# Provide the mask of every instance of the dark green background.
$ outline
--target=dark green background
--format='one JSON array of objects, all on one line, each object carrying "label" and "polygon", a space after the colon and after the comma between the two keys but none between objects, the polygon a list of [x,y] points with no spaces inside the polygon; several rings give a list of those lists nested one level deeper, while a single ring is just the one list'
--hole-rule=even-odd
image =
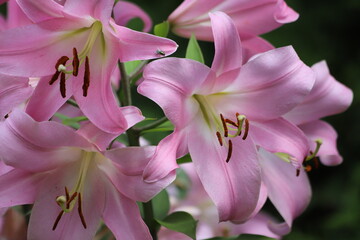
[{"label": "dark green background", "polygon": [[[286,2],[301,14],[297,22],[284,26],[264,36],[268,40],[277,47],[288,45],[293,45],[300,57],[306,64],[311,65],[324,59],[326,60],[334,77],[351,88],[354,92],[354,100],[352,106],[343,114],[326,118],[337,130],[339,135],[338,142],[338,148],[344,159],[344,163],[337,167],[321,167],[309,174],[312,183],[313,193],[313,198],[310,205],[303,215],[295,220],[292,232],[283,239],[290,240],[319,240],[360,239],[360,164],[359,160],[360,150],[359,138],[360,128],[359,96],[360,92],[360,79],[359,38],[355,36],[359,32],[360,20],[360,0],[355,0],[290,0]],[[133,0],[150,14],[155,24],[162,22],[180,4],[182,0]],[[200,43],[207,63],[211,63],[213,47],[211,43]],[[183,57],[186,48],[187,40],[170,35],[180,46],[178,52],[174,55]],[[151,114],[148,110],[144,109],[145,114]]]}]

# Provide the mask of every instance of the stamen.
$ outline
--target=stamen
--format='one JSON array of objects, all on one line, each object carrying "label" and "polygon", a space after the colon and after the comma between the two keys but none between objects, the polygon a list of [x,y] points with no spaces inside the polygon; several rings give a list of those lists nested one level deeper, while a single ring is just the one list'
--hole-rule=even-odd
[{"label": "stamen", "polygon": [[229,142],[228,152],[227,156],[226,163],[228,163],[232,155],[232,142],[230,139],[229,141],[228,144]]},{"label": "stamen", "polygon": [[73,59],[72,63],[73,69],[73,76],[77,76],[78,75],[79,63],[80,63],[79,60],[77,50],[76,48],[73,48]]},{"label": "stamen", "polygon": [[236,123],[229,119],[225,119],[225,122],[230,124],[235,127],[238,128],[238,125]]},{"label": "stamen", "polygon": [[68,190],[66,186],[65,187],[66,201],[66,208],[69,209],[70,208],[70,204],[69,200],[70,198]]},{"label": "stamen", "polygon": [[222,137],[221,139],[221,134],[217,131],[216,133],[218,140],[220,144],[220,146],[223,146]]},{"label": "stamen", "polygon": [[72,196],[70,198],[67,203],[69,204],[76,198],[77,194],[77,192],[74,192]]},{"label": "stamen", "polygon": [[87,227],[84,216],[82,212],[81,197],[81,193],[79,193],[78,200],[78,212],[82,223],[85,229],[87,228]]},{"label": "stamen", "polygon": [[61,72],[60,81],[60,92],[62,97],[65,98],[66,98],[66,83],[65,85],[66,80],[65,78],[66,76],[64,72]]},{"label": "stamen", "polygon": [[86,97],[87,95],[88,90],[90,83],[90,72],[89,61],[88,56],[86,56],[85,65],[84,82],[82,87],[83,91],[83,96]]},{"label": "stamen", "polygon": [[7,114],[3,117],[6,119],[10,116]]},{"label": "stamen", "polygon": [[300,169],[296,169],[296,176],[297,178],[300,174]]},{"label": "stamen", "polygon": [[304,167],[306,172],[310,172],[312,169],[313,168],[309,165],[307,165]]},{"label": "stamen", "polygon": [[306,157],[306,161],[308,161],[314,158],[315,158],[318,153],[323,142],[321,139],[317,139],[315,140],[316,146],[315,150],[314,152],[310,152],[310,156],[308,156]]},{"label": "stamen", "polygon": [[61,211],[58,215],[54,223],[52,230],[54,231],[56,228],[64,212],[65,211]]},{"label": "stamen", "polygon": [[54,74],[49,82],[49,85],[52,85],[58,78],[61,72],[57,71],[56,70],[55,74]]},{"label": "stamen", "polygon": [[247,118],[245,120],[245,132],[242,138],[244,140],[247,138],[249,130],[249,122]]},{"label": "stamen", "polygon": [[222,114],[220,114],[221,120],[223,125],[224,131],[224,136],[227,137],[228,137],[228,129],[224,118]]},{"label": "stamen", "polygon": [[57,72],[58,70],[58,69],[60,65],[64,65],[65,66],[67,61],[69,60],[69,57],[65,56],[61,56],[63,57],[60,57],[55,65],[55,68]]}]

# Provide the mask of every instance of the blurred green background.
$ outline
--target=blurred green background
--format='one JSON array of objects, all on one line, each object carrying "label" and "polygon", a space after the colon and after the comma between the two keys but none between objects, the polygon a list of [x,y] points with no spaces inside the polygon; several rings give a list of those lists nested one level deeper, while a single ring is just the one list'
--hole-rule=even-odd
[{"label": "blurred green background", "polygon": [[[284,26],[263,36],[277,47],[289,45],[293,45],[302,60],[310,66],[324,59],[328,62],[331,73],[335,78],[349,87],[354,91],[354,102],[346,112],[339,115],[326,118],[335,128],[338,132],[338,148],[344,159],[344,163],[336,167],[322,167],[309,173],[313,191],[313,197],[309,207],[294,223],[292,232],[283,239],[288,240],[348,240],[360,239],[360,141],[359,137],[360,131],[360,109],[359,105],[360,87],[360,54],[359,39],[356,35],[360,24],[360,0],[341,1],[337,0],[287,0],[288,5],[300,14],[299,20],[293,23]],[[180,0],[133,0],[150,14],[155,25],[167,19],[168,15],[183,1]],[[207,63],[211,64],[213,47],[211,43],[200,42]],[[175,55],[183,58],[187,44],[187,40],[170,35],[179,45],[179,49]]]},{"label": "blurred green background", "polygon": [[[264,36],[274,45],[278,47],[292,44],[302,60],[310,66],[319,61],[326,59],[333,77],[351,88],[354,92],[354,100],[352,105],[345,113],[325,119],[332,124],[338,132],[338,148],[344,159],[344,163],[336,167],[322,167],[309,173],[313,190],[313,198],[309,207],[295,222],[291,233],[283,239],[288,240],[319,240],[323,239],[330,240],[352,240],[360,239],[360,163],[359,159],[360,153],[360,110],[359,106],[360,86],[360,53],[359,40],[356,36],[360,23],[360,0],[347,0],[343,1],[335,0],[286,0],[288,4],[301,15],[297,22],[286,25]],[[167,19],[168,15],[183,1],[180,0],[131,0],[143,8],[151,17],[155,25]],[[184,57],[187,44],[187,40],[171,35],[169,36],[179,44],[179,49],[174,56]],[[200,42],[207,63],[211,64],[213,43]],[[153,108],[143,109],[146,116],[154,116],[161,114],[159,109]],[[142,98],[137,95],[137,103]],[[4,6],[0,10],[4,13]]]}]

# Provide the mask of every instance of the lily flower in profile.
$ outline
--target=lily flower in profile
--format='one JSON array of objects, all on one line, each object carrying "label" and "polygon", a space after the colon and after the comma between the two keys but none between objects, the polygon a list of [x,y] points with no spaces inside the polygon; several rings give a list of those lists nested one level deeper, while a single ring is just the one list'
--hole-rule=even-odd
[{"label": "lily flower in profile", "polygon": [[287,5],[284,0],[254,0],[250,1],[234,0],[215,0],[210,2],[206,0],[184,0],[182,4],[170,15],[168,19],[172,27],[172,31],[178,35],[189,38],[192,34],[196,35],[197,39],[208,41],[212,41],[214,39],[212,33],[208,12],[221,11],[227,14],[232,18],[240,36],[243,41],[249,38],[263,34],[275,29],[286,23],[289,23],[297,20],[299,16],[296,12]]},{"label": "lily flower in profile", "polygon": [[94,0],[82,2],[75,0],[68,0],[62,5],[54,1],[43,0],[35,1],[19,0],[17,2],[27,16],[34,24],[3,31],[0,37],[0,73],[24,77],[42,77],[28,105],[26,110],[35,120],[40,121],[48,120],[72,95],[83,112],[90,121],[103,130],[110,133],[116,133],[123,132],[127,127],[125,118],[115,99],[111,88],[110,77],[119,60],[123,62],[163,57],[157,53],[157,49],[161,49],[167,56],[176,50],[177,44],[171,40],[154,36],[146,33],[137,32],[116,24],[111,17],[114,1],[110,0]]},{"label": "lily flower in profile", "polygon": [[260,146],[271,152],[285,152],[301,162],[308,151],[308,143],[303,133],[295,126],[280,117],[301,102],[310,91],[314,82],[314,73],[298,57],[291,46],[272,50],[254,57],[243,66],[242,62],[241,43],[235,25],[225,13],[217,12],[210,15],[215,42],[215,56],[211,68],[193,60],[173,58],[162,59],[150,63],[145,69],[142,82],[137,90],[160,105],[166,115],[175,126],[174,132],[159,143],[155,154],[144,172],[144,179],[149,182],[156,181],[164,177],[177,167],[176,159],[189,151],[197,172],[205,189],[218,208],[220,221],[228,220],[245,221],[257,211],[261,182],[261,176],[257,148]]},{"label": "lily flower in profile", "polygon": [[25,113],[15,109],[0,127],[1,134],[0,151],[3,161],[14,169],[0,176],[0,208],[26,204],[34,204],[30,219],[27,239],[93,239],[101,218],[117,239],[151,239],[151,235],[141,217],[136,201],[147,201],[175,179],[175,172],[158,182],[154,183],[145,183],[142,178],[143,170],[154,152],[154,147],[138,147],[116,148],[107,151],[99,149],[94,143],[88,140],[86,129],[77,131],[55,122],[37,122]]}]

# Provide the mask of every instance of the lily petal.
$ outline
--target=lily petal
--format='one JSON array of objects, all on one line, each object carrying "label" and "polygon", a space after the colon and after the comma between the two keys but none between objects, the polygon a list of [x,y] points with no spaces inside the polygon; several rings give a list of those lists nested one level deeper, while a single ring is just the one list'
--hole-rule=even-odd
[{"label": "lily petal", "polygon": [[104,21],[109,21],[111,14],[114,2],[111,0],[88,0],[85,2],[80,2],[76,0],[66,0],[66,1],[64,5],[64,13],[78,17],[82,17],[85,18],[91,17]]},{"label": "lily petal", "polygon": [[69,213],[64,213],[59,222],[55,230],[52,230],[56,219],[61,209],[58,205],[55,200],[59,196],[64,195],[64,187],[67,186],[71,192],[71,185],[76,183],[77,174],[79,170],[80,164],[76,163],[50,173],[41,187],[34,205],[32,211],[29,224],[28,237],[29,240],[64,239],[93,239],[93,238],[98,227],[101,216],[101,211],[104,207],[104,192],[102,182],[100,182],[101,177],[96,175],[95,171],[89,172],[87,174],[87,178],[85,187],[82,193],[82,211],[87,226],[86,230],[82,224],[77,210],[78,206],[76,202],[74,209]]},{"label": "lily petal", "polygon": [[[161,106],[168,118],[178,127],[186,126],[188,122],[197,111],[197,105],[188,99],[201,85],[208,78],[215,78],[214,73],[206,66],[196,61],[187,59],[167,58],[151,62],[145,69],[143,75],[144,81],[139,85],[138,90],[139,93],[151,99]],[[208,75],[214,75],[212,77]]]},{"label": "lily petal", "polygon": [[20,0],[16,0],[17,4],[18,4],[29,19],[35,23],[46,20],[58,17],[63,17],[62,10],[63,10],[63,6],[59,4],[55,1],[41,0],[36,1]]},{"label": "lily petal", "polygon": [[[80,157],[81,151],[79,148],[88,149],[92,149],[92,145],[71,129],[61,124],[54,122],[36,122],[26,114],[19,110],[14,110],[9,116],[3,124],[0,124],[1,133],[0,138],[0,152],[3,160],[8,165],[33,172],[42,171],[53,169],[59,166],[75,160]],[[78,149],[69,147],[79,147]],[[26,159],[27,164],[23,164]]]},{"label": "lily petal", "polygon": [[320,156],[320,160],[324,165],[331,166],[338,165],[342,163],[343,159],[339,153],[336,146],[337,134],[334,128],[329,124],[323,121],[318,120],[314,121],[304,124],[298,126],[305,134],[309,138],[310,149],[314,151],[315,147],[316,147],[315,140],[320,139],[322,140],[322,144],[318,153],[318,156]]},{"label": "lily petal", "polygon": [[226,72],[239,68],[242,64],[242,59],[241,42],[234,23],[229,16],[221,12],[209,13],[211,24],[214,37],[215,50],[215,54],[211,69],[215,71],[219,75]]},{"label": "lily petal", "polygon": [[[147,33],[138,32],[125,27],[119,26],[115,24],[110,25],[115,29],[114,33],[117,38],[119,42],[118,43],[120,47],[119,58],[122,62],[137,60],[141,60],[158,58],[162,57],[167,56],[175,52],[178,46],[175,42],[169,39],[155,36]],[[160,54],[159,51],[163,52],[165,55]]]},{"label": "lily petal", "polygon": [[105,206],[102,217],[104,221],[107,226],[112,232],[117,239],[122,240],[136,240],[138,239],[151,240],[152,238],[148,229],[146,225],[141,218],[139,210],[137,205],[135,201],[131,200],[115,190],[115,189],[106,188],[105,197],[106,201]]},{"label": "lily petal", "polygon": [[72,80],[74,80],[72,77],[66,80],[66,96],[67,97],[63,98],[60,92],[60,80],[56,81],[54,84],[50,85],[49,83],[51,76],[42,77],[36,87],[34,92],[29,101],[26,108],[26,113],[28,113],[31,117],[37,121],[46,121],[50,119],[60,108],[73,94]]},{"label": "lily petal", "polygon": [[27,78],[14,77],[2,75],[0,73],[0,117],[2,118],[7,114],[14,108],[20,104],[26,101],[30,96],[33,90],[29,83],[29,79]]},{"label": "lily petal", "polygon": [[291,46],[272,50],[258,55],[246,63],[242,68],[238,77],[227,89],[223,90],[224,93],[231,93],[226,98],[219,95],[212,96],[214,104],[219,105],[223,112],[233,109],[241,109],[242,113],[251,119],[260,121],[277,118],[289,111],[302,101],[310,91],[314,83],[314,76],[313,71],[302,62],[300,60]]},{"label": "lily petal", "polygon": [[308,205],[311,197],[311,190],[309,181],[306,173],[302,168],[300,175],[296,176],[292,165],[280,159],[273,154],[260,149],[260,160],[262,172],[262,178],[268,190],[268,194],[269,198],[286,222],[290,228],[293,220],[303,212]]},{"label": "lily petal", "polygon": [[[240,138],[233,138],[232,156],[229,162],[225,162],[228,151],[226,146],[221,147],[214,136],[215,134],[206,129],[208,126],[200,121],[196,124],[192,124],[189,130],[192,133],[188,140],[189,151],[195,166],[197,172],[206,191],[214,202],[218,210],[220,221],[232,220],[241,222],[246,220],[251,216],[257,205],[260,191],[261,180],[260,177],[260,167],[258,164],[256,148],[251,138],[247,138],[245,141]],[[213,176],[223,176],[221,178]]]},{"label": "lily petal", "polygon": [[130,20],[134,18],[139,18],[143,21],[144,25],[143,30],[145,32],[149,32],[152,26],[152,22],[151,19],[147,13],[143,11],[140,7],[133,3],[128,2],[124,1],[118,1],[114,7],[113,11],[114,15],[115,22],[119,25],[122,26],[126,26],[126,25],[129,21]]},{"label": "lily petal", "polygon": [[[309,152],[309,148],[307,138],[299,128],[287,121],[281,118],[267,121],[265,122],[255,122],[251,125],[251,129],[249,133],[254,140],[255,143],[270,152],[275,153],[286,153],[295,158],[298,161],[294,162],[296,168],[300,168],[304,158]],[[295,176],[295,169],[292,170]]]},{"label": "lily petal", "polygon": [[350,105],[353,99],[353,92],[347,87],[338,81],[330,74],[329,69],[325,61],[321,61],[313,66],[312,67],[316,75],[315,85],[310,93],[304,100],[304,101],[291,111],[284,116],[287,119],[296,124],[300,124],[320,119],[320,118],[340,113],[346,110]]},{"label": "lily petal", "polygon": [[[114,167],[106,168],[105,164],[100,167],[110,179],[111,181],[121,193],[134,200],[144,202],[148,201],[163,189],[169,185],[176,177],[176,173],[174,170],[158,181],[149,183],[144,181],[142,175],[144,170],[155,151],[155,147],[126,147],[105,152],[105,156],[113,161],[118,171],[114,171]],[[123,184],[125,181],[131,188],[127,187],[125,188]]]},{"label": "lily petal", "polygon": [[0,203],[1,207],[8,207],[25,204],[32,204],[35,200],[39,184],[43,179],[43,175],[39,174],[33,174],[19,169],[15,169],[1,176],[0,177],[0,193],[2,197],[0,199]]},{"label": "lily petal", "polygon": [[180,145],[184,142],[183,137],[184,137],[184,133],[175,129],[174,132],[161,140],[156,149],[155,153],[144,170],[143,175],[144,180],[149,183],[158,181],[174,171],[174,169],[178,168],[178,165],[176,161],[178,149],[181,148]]}]

